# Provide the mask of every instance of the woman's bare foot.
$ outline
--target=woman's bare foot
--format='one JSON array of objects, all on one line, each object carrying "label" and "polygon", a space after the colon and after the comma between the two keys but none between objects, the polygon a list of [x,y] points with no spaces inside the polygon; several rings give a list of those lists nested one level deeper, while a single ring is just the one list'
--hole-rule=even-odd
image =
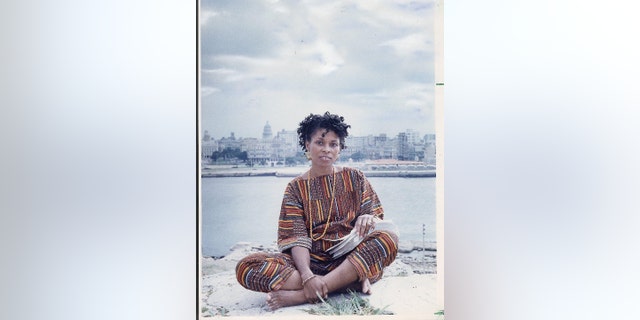
[{"label": "woman's bare foot", "polygon": [[303,304],[307,302],[307,301],[302,290],[280,290],[276,291],[268,292],[266,300],[268,306],[272,311],[280,308],[285,307]]},{"label": "woman's bare foot", "polygon": [[339,292],[346,293],[350,291],[359,292],[361,292],[365,294],[371,294],[371,287],[370,280],[366,279],[360,282],[355,282],[349,285],[341,290],[339,290]]},{"label": "woman's bare foot", "polygon": [[370,282],[368,278],[364,278],[366,279],[361,282],[362,286],[361,291],[362,289],[362,293],[367,294],[371,294],[371,286]]}]

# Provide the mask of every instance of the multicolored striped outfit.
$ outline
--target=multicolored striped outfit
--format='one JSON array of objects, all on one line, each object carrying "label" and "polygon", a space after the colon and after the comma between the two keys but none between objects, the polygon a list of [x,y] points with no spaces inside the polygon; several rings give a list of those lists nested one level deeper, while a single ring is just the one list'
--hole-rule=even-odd
[{"label": "multicolored striped outfit", "polygon": [[[346,167],[334,173],[309,179],[296,177],[287,185],[282,203],[278,226],[278,246],[281,253],[255,253],[244,258],[237,264],[236,275],[240,284],[250,290],[265,292],[277,290],[296,268],[291,254],[291,248],[298,246],[310,249],[310,266],[314,274],[325,275],[338,266],[346,259],[354,266],[361,281],[368,278],[372,284],[382,277],[383,269],[394,261],[397,253],[398,238],[396,234],[386,231],[373,231],[352,252],[335,260],[325,251],[339,242],[333,241],[347,235],[354,228],[358,215],[371,214],[383,220],[384,213],[379,198],[362,172],[356,169]],[[312,241],[309,230],[311,224],[314,240],[322,234],[327,226],[326,234],[320,240]],[[328,227],[326,224],[330,206],[333,206]]]}]

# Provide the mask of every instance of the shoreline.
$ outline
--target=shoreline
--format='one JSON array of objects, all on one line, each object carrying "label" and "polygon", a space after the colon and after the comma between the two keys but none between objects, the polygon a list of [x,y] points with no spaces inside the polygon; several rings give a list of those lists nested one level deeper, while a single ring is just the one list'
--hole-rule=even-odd
[{"label": "shoreline", "polygon": [[[216,165],[204,165],[201,169],[201,178],[239,177],[284,177],[291,178],[299,176],[308,170],[308,166],[282,167],[261,167],[255,168],[234,166]],[[417,178],[431,178],[436,177],[436,169],[431,169],[427,170],[402,168],[389,170],[390,169],[370,170],[356,165],[351,167],[361,170],[368,177],[394,177]]]},{"label": "shoreline", "polygon": [[[213,178],[236,177],[264,177],[268,176],[281,177],[288,177],[293,178],[298,176],[302,173],[282,173],[275,171],[270,171],[266,172],[235,172],[213,173],[201,173],[201,178]],[[431,178],[436,177],[435,171],[363,171],[366,177],[393,177],[416,178]]]}]

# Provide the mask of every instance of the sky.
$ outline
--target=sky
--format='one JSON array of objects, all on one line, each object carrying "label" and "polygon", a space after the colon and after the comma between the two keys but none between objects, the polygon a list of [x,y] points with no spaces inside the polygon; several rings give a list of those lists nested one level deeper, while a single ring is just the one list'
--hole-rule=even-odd
[{"label": "sky", "polygon": [[207,131],[215,139],[229,136],[234,131],[236,137],[261,137],[264,126],[268,121],[274,133],[281,130],[296,130],[300,121],[311,113],[318,114],[327,111],[344,116],[347,123],[351,125],[350,136],[359,136],[384,133],[392,137],[411,128],[422,134],[435,133],[434,110],[434,1],[384,1],[362,0],[330,1],[322,0],[298,1],[259,0],[251,1],[234,1],[202,0],[200,8],[200,54],[201,80],[200,87],[201,107],[200,112],[201,132]]}]

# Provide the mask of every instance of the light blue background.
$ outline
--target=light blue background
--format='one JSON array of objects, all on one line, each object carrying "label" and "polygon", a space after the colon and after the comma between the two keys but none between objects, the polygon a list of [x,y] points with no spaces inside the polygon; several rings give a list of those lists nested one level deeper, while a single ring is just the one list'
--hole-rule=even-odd
[{"label": "light blue background", "polygon": [[[193,319],[196,315],[196,178],[196,2],[185,1],[135,1],[96,2],[78,1],[5,1],[0,5],[1,71],[0,94],[0,238],[2,258],[0,319]],[[638,149],[640,95],[637,88],[639,69],[637,6],[627,1],[508,1],[452,1],[445,3],[445,144],[437,150],[445,153],[445,308],[448,319],[638,319],[640,311],[637,307],[639,282]]]}]

